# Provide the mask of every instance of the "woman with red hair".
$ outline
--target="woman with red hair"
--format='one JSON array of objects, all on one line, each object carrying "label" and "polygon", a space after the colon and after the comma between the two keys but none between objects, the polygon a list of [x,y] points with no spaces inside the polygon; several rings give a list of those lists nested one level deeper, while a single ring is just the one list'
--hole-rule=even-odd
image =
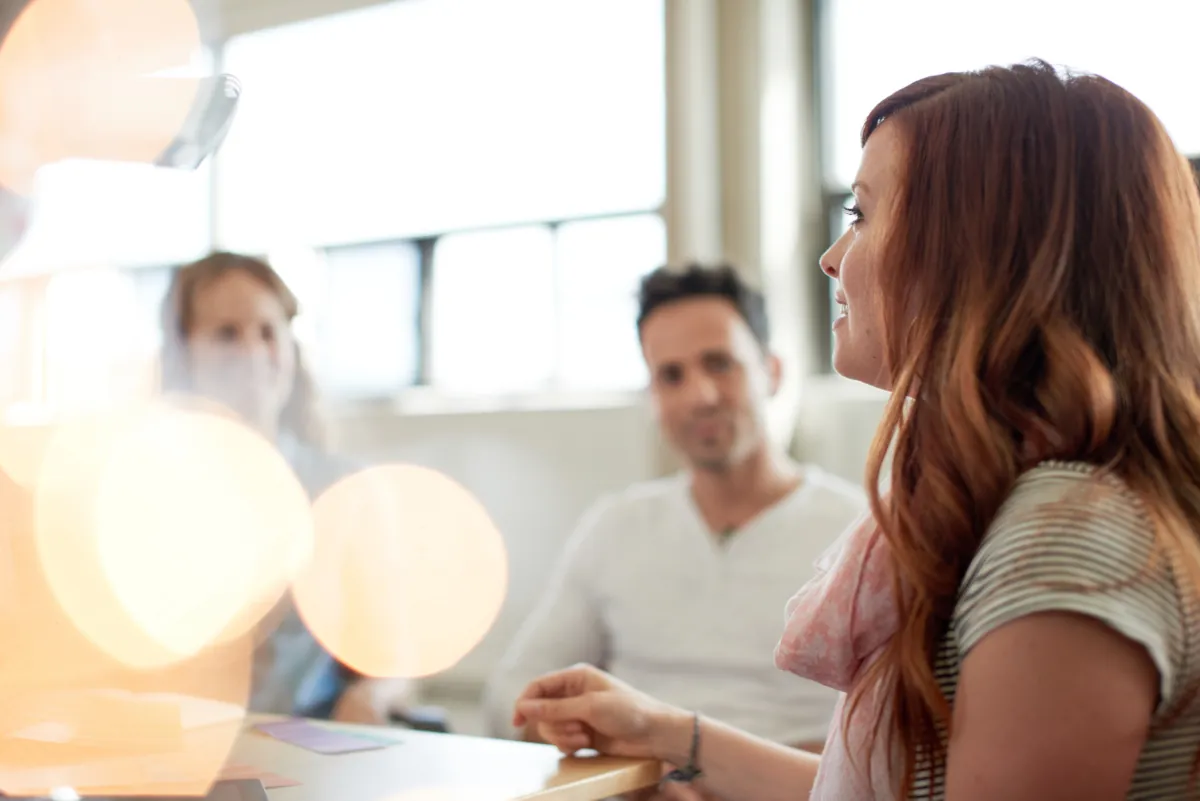
[{"label": "woman with red hair", "polygon": [[1037,63],[924,78],[881,101],[865,122],[849,230],[825,253],[820,266],[836,284],[835,366],[840,374],[892,392],[866,471],[872,511],[824,562],[823,573],[793,599],[776,656],[780,666],[847,691],[823,758],[791,751],[656,701],[587,667],[545,676],[526,690],[515,715],[565,751],[591,747],[611,753],[655,757],[677,767],[664,792],[709,792],[728,801],[807,798],[1068,801],[1200,797],[1195,777],[1200,744],[1200,195],[1192,172],[1153,113],[1130,93],[1097,76],[1064,74]]}]

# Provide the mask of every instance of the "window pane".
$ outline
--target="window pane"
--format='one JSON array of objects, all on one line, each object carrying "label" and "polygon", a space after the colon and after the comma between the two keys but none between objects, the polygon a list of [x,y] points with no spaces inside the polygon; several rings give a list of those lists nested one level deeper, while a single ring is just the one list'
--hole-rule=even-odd
[{"label": "window pane", "polygon": [[186,262],[204,255],[209,246],[209,170],[206,164],[196,171],[175,170],[135,164],[78,160],[58,163],[41,169],[35,181],[33,217],[25,238],[3,267],[6,276],[70,267],[90,267],[97,264],[126,267]]},{"label": "window pane", "polygon": [[262,251],[286,243],[329,244],[404,238],[443,231],[606,213],[657,209],[665,192],[665,101],[663,0],[657,0],[405,0],[236,37],[225,48],[224,68],[239,78],[245,87],[236,121],[218,159],[218,240],[231,250]]},{"label": "window pane", "polygon": [[328,291],[319,325],[315,359],[322,388],[331,394],[342,397],[375,398],[393,395],[399,388],[416,383],[420,349],[419,326],[420,276],[418,251],[411,243],[338,249],[328,252]]},{"label": "window pane", "polygon": [[299,307],[299,313],[292,323],[292,330],[304,353],[304,358],[311,360],[315,358],[321,320],[326,312],[329,286],[328,262],[320,252],[304,247],[290,247],[271,251],[265,258],[296,297]]},{"label": "window pane", "polygon": [[822,96],[828,113],[826,175],[831,183],[847,187],[853,179],[859,159],[858,130],[874,104],[895,90],[925,75],[1016,62],[1036,57],[1080,71],[1096,72],[1118,83],[1142,99],[1159,115],[1180,149],[1187,154],[1200,154],[1200,104],[1196,104],[1195,32],[1200,25],[1200,4],[1165,0],[1147,0],[1131,6],[1106,5],[1073,0],[1019,0],[983,6],[958,0],[911,0],[902,4],[889,0],[823,0],[826,71]]},{"label": "window pane", "polygon": [[666,236],[662,218],[655,214],[564,224],[558,230],[557,250],[561,284],[561,316],[559,377],[564,387],[572,389],[630,389],[644,386],[647,378],[636,331],[637,295],[639,281],[647,273],[666,262]]},{"label": "window pane", "polygon": [[555,357],[555,307],[553,238],[547,227],[527,227],[446,236],[439,240],[434,252],[430,337],[432,384],[457,391],[485,393],[546,389],[552,377]]}]

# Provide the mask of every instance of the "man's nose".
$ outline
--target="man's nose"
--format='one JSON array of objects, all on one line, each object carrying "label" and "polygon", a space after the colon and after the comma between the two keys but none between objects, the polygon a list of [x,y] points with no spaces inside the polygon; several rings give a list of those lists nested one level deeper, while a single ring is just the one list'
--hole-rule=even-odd
[{"label": "man's nose", "polygon": [[687,396],[692,406],[701,407],[710,407],[719,403],[720,395],[718,384],[711,376],[701,373],[694,373],[687,382],[686,386]]}]

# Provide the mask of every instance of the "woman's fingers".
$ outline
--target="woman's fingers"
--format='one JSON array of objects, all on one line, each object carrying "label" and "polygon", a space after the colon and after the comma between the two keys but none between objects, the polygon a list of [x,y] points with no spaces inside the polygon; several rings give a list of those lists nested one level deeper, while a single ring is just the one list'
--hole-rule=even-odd
[{"label": "woman's fingers", "polygon": [[546,723],[539,726],[538,731],[539,737],[545,742],[558,748],[564,753],[569,755],[581,750],[593,747],[593,739],[590,733],[581,725],[577,723],[559,724]]},{"label": "woman's fingers", "polygon": [[561,699],[586,692],[586,674],[583,669],[576,667],[548,674],[537,679],[528,685],[516,702],[513,720],[514,727],[523,727],[532,720],[528,712],[531,702],[536,702],[542,699]]},{"label": "woman's fingers", "polygon": [[590,722],[589,716],[592,706],[590,694],[572,697],[562,698],[527,699],[518,702],[516,714],[522,721],[531,721],[542,723]]}]

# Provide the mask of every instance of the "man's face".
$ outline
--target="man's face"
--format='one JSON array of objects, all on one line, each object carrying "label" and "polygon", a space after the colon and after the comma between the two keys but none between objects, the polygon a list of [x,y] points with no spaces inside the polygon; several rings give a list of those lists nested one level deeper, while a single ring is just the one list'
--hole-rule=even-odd
[{"label": "man's face", "polygon": [[641,333],[642,350],[651,376],[650,391],[656,415],[664,434],[694,468],[722,471],[734,466],[763,445],[766,435],[766,405],[778,387],[779,367],[777,359],[765,352],[734,305],[722,297],[696,297],[667,304],[653,311],[643,323]]}]

